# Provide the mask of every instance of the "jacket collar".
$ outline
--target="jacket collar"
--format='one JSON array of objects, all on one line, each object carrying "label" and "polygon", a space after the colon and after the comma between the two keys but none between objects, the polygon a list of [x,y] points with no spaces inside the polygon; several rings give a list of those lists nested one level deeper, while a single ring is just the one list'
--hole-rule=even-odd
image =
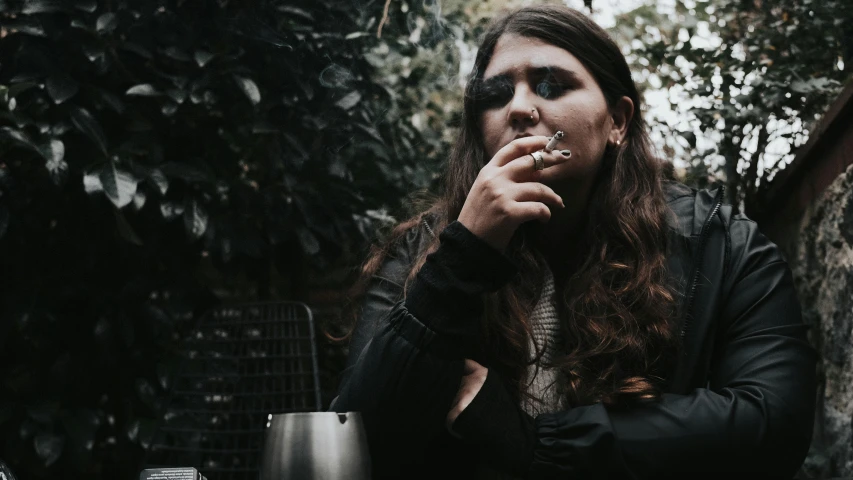
[{"label": "jacket collar", "polygon": [[672,214],[666,217],[671,230],[681,236],[686,237],[699,236],[704,223],[715,204],[715,200],[719,187],[712,190],[705,189],[701,190],[673,181],[664,181],[663,186],[667,204]]}]

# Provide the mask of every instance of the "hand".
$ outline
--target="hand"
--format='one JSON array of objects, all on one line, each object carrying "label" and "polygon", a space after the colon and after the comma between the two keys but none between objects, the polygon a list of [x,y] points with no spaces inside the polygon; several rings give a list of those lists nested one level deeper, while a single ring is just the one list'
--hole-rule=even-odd
[{"label": "hand", "polygon": [[[565,207],[562,199],[549,187],[539,182],[542,171],[534,171],[531,153],[543,149],[550,138],[543,136],[533,136],[517,139],[505,146],[496,153],[489,163],[482,168],[469,193],[457,220],[470,231],[498,250],[503,252],[519,225],[531,220],[548,221],[552,215],[548,205],[561,208]],[[556,165],[568,160],[558,149],[548,153],[542,152],[545,168]]]},{"label": "hand", "polygon": [[473,360],[465,359],[463,374],[459,389],[455,397],[451,408],[446,418],[446,426],[449,432],[455,436],[459,437],[451,428],[456,419],[462,412],[473,400],[484,384],[489,370]]}]

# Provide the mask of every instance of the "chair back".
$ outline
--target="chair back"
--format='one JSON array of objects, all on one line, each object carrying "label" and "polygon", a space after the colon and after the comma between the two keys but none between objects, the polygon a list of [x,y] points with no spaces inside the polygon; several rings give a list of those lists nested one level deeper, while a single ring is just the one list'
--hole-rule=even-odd
[{"label": "chair back", "polygon": [[267,424],[272,414],[321,410],[317,352],[312,312],[307,305],[297,302],[276,302],[221,306],[205,314],[184,341],[180,352],[181,364],[171,381],[171,396],[166,412],[147,452],[145,468],[168,467],[195,467],[209,480],[257,480]]}]

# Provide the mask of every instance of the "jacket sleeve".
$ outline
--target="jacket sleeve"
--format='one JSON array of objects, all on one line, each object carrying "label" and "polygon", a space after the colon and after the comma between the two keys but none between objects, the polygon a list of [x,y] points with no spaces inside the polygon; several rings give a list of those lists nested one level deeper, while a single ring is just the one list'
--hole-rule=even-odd
[{"label": "jacket sleeve", "polygon": [[331,410],[340,412],[361,411],[371,450],[375,472],[379,476],[388,476],[403,465],[420,462],[419,455],[431,439],[444,432],[445,418],[460,384],[464,358],[469,358],[482,309],[482,294],[496,289],[510,278],[516,269],[504,256],[484,243],[456,221],[442,231],[439,249],[430,254],[403,297],[404,284],[415,255],[412,238],[400,244],[370,283],[353,336],[349,360]]},{"label": "jacket sleeve", "polygon": [[656,478],[687,473],[722,472],[749,472],[780,478],[791,478],[800,466],[808,449],[813,428],[816,355],[808,342],[790,270],[774,245],[757,231],[755,223],[743,218],[732,221],[732,268],[717,331],[717,354],[713,357],[708,388],[700,388],[687,395],[665,394],[661,401],[626,410],[608,410],[601,404],[574,408],[568,411],[541,415],[536,418],[536,438],[530,478],[566,478],[574,474],[589,478]]}]

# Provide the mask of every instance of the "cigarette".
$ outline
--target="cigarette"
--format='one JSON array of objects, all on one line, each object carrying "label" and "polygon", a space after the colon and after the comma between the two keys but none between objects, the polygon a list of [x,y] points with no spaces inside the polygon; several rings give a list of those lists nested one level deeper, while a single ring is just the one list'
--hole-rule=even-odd
[{"label": "cigarette", "polygon": [[544,149],[545,152],[550,152],[556,147],[559,140],[564,137],[564,131],[557,131],[554,135],[550,140]]}]

